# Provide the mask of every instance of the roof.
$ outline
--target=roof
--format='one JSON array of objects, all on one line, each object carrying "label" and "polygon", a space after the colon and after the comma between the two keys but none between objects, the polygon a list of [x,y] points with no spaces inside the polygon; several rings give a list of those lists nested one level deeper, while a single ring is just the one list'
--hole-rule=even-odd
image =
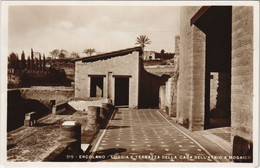
[{"label": "roof", "polygon": [[93,56],[81,58],[75,59],[71,61],[75,62],[78,61],[87,62],[91,62],[103,59],[108,59],[114,57],[126,55],[135,51],[137,51],[142,52],[142,48],[140,47],[132,47],[134,48],[129,48],[121,50],[109,52],[107,53],[100,54]]}]

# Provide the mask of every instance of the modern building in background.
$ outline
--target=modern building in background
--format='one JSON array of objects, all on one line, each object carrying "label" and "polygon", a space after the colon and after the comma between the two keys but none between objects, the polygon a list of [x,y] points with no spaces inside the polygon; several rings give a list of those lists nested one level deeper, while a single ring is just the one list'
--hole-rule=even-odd
[{"label": "modern building in background", "polygon": [[143,60],[154,60],[155,58],[155,51],[144,51],[143,56]]}]

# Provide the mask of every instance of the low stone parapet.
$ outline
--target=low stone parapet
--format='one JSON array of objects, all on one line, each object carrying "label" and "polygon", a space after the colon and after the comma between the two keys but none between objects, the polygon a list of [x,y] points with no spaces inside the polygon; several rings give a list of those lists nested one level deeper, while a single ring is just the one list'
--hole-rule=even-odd
[{"label": "low stone parapet", "polygon": [[96,106],[101,107],[103,103],[109,103],[110,101],[109,99],[105,98],[99,98],[101,99],[97,99],[81,100],[73,100],[68,102],[68,104],[76,110],[83,111],[87,111],[89,106]]},{"label": "low stone parapet", "polygon": [[[73,156],[77,156],[80,154],[88,154],[91,146],[90,144],[93,142],[99,129],[105,128],[109,120],[114,113],[115,109],[111,104],[105,104],[100,107],[94,107],[90,110],[84,111],[77,111],[68,114],[67,111],[61,116],[54,116],[51,114],[44,117],[40,119],[38,117],[38,121],[37,127],[33,128],[22,127],[22,128],[8,133],[8,152],[8,161],[29,161],[27,160],[36,161],[77,161],[77,158],[69,158]],[[85,131],[86,127],[88,129],[90,124],[94,129],[94,131]],[[27,115],[27,119],[33,119],[33,114],[29,114],[31,115]],[[21,157],[19,158],[13,157],[14,152]],[[31,144],[35,139],[37,139],[37,143]],[[44,146],[44,149],[38,148],[40,146]],[[68,104],[68,111],[71,108]],[[19,143],[22,138],[23,143]],[[23,144],[30,144],[30,146]],[[79,161],[83,161],[82,159]]]}]

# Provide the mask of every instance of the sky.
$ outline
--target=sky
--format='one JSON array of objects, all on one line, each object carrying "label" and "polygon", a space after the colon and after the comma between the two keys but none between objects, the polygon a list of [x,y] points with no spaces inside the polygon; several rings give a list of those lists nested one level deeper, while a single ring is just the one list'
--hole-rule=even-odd
[{"label": "sky", "polygon": [[44,53],[48,57],[50,52],[55,49],[66,49],[69,53],[73,51],[78,52],[82,57],[82,50],[89,48],[93,48],[98,52],[104,53],[132,47],[136,46],[136,38],[140,35],[147,35],[151,41],[151,44],[145,47],[145,51],[154,51],[159,52],[163,49],[167,52],[175,52],[175,36],[179,35],[180,7],[172,6],[9,6],[8,25],[8,53],[14,52],[20,55],[24,49],[26,56],[30,55],[31,48],[37,52]]}]

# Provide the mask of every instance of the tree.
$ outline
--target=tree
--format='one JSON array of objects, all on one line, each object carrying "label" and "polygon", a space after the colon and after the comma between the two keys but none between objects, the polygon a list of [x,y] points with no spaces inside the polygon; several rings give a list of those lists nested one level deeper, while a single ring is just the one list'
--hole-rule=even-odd
[{"label": "tree", "polygon": [[45,72],[46,68],[46,63],[45,54],[43,54],[43,69]]},{"label": "tree", "polygon": [[17,54],[12,52],[9,56],[8,59],[8,68],[12,68],[14,71],[15,72],[20,69],[20,61]]},{"label": "tree", "polygon": [[165,52],[165,50],[163,48],[161,51],[161,54],[164,54]]},{"label": "tree", "polygon": [[16,60],[14,69],[15,71],[19,71],[20,69],[20,61],[18,57],[19,56],[16,56]]},{"label": "tree", "polygon": [[8,62],[9,68],[15,68],[16,66],[17,56],[18,58],[17,53],[16,55],[13,51],[8,57]]},{"label": "tree", "polygon": [[52,59],[53,59],[57,58],[59,53],[60,53],[58,49],[54,49],[54,50],[50,52],[50,53],[52,57]]},{"label": "tree", "polygon": [[22,70],[25,69],[26,65],[25,55],[24,51],[22,51],[21,60],[21,68]]},{"label": "tree", "polygon": [[30,56],[28,56],[27,61],[27,69],[30,70],[31,70],[31,63]]},{"label": "tree", "polygon": [[34,70],[35,69],[34,64],[34,55],[32,47],[31,50],[31,70]]},{"label": "tree", "polygon": [[58,54],[58,58],[61,59],[67,58],[66,57],[68,54],[69,53],[65,50],[61,49]]},{"label": "tree", "polygon": [[68,53],[67,51],[63,49],[59,50],[58,49],[54,49],[54,50],[50,52],[50,53],[52,57],[52,59],[58,59],[56,58],[62,59],[67,58],[65,57],[69,54]]},{"label": "tree", "polygon": [[141,45],[143,52],[144,50],[144,48],[147,44],[151,44],[151,42],[149,38],[145,35],[139,35],[141,36],[137,37],[135,45],[136,44],[140,44],[140,47]]},{"label": "tree", "polygon": [[164,59],[165,51],[163,48],[160,53],[161,55],[161,60],[163,60]]},{"label": "tree", "polygon": [[42,63],[41,54],[39,52],[39,70],[42,71]]},{"label": "tree", "polygon": [[38,70],[39,66],[38,60],[39,59],[35,58],[35,70]]},{"label": "tree", "polygon": [[80,58],[79,54],[77,52],[73,51],[70,55],[70,58]]},{"label": "tree", "polygon": [[84,49],[83,53],[88,54],[86,55],[90,56],[97,51],[93,48],[88,48],[90,49]]}]

